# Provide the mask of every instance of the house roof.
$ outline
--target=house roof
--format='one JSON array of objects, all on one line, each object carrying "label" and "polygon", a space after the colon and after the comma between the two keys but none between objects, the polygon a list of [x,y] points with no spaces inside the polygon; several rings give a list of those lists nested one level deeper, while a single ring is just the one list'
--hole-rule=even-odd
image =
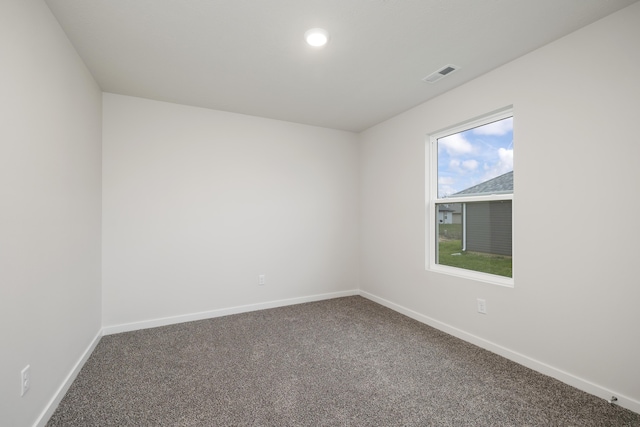
[{"label": "house roof", "polygon": [[438,205],[438,211],[441,212],[455,212],[456,210],[452,208],[447,204],[448,205]]},{"label": "house roof", "polygon": [[489,194],[494,194],[509,193],[513,192],[514,185],[513,184],[513,171],[511,171],[506,173],[456,193],[449,197],[453,197],[466,195]]}]

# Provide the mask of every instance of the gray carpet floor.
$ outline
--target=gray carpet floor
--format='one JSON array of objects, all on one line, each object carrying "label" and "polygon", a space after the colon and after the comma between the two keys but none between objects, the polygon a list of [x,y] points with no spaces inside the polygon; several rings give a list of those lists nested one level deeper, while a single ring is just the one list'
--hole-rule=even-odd
[{"label": "gray carpet floor", "polygon": [[103,337],[46,426],[447,426],[640,426],[640,415],[614,405],[420,323],[361,297],[356,296],[253,312]]}]

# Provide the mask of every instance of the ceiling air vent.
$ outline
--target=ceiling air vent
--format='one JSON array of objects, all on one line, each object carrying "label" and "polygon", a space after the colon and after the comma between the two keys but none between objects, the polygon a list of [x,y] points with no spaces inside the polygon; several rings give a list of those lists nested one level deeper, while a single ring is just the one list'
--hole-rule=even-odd
[{"label": "ceiling air vent", "polygon": [[433,83],[451,74],[461,68],[455,65],[449,64],[423,78],[422,80],[429,83]]}]

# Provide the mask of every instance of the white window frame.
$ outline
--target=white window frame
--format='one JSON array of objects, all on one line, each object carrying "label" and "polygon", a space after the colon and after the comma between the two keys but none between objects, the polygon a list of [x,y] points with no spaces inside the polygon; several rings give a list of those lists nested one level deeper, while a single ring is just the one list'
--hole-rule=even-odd
[{"label": "white window frame", "polygon": [[461,203],[487,201],[513,200],[513,193],[505,194],[476,195],[451,198],[438,198],[438,171],[437,167],[438,155],[437,143],[438,139],[458,133],[493,122],[514,116],[513,107],[510,106],[504,109],[446,128],[428,135],[426,143],[427,147],[426,152],[427,156],[426,163],[428,167],[426,176],[427,184],[426,205],[427,209],[426,242],[426,269],[430,271],[508,287],[514,287],[515,271],[514,267],[515,255],[513,251],[513,242],[515,238],[513,231],[513,202],[512,207],[512,278],[481,272],[438,264],[436,260],[436,248],[438,236],[436,227],[437,219],[436,205],[444,203]]}]

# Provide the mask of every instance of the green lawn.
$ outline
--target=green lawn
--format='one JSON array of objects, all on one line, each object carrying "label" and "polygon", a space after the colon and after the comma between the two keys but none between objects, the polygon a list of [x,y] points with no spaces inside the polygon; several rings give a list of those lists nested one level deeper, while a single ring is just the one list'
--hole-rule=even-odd
[{"label": "green lawn", "polygon": [[[497,275],[508,277],[512,277],[512,257],[506,256],[496,255],[472,252],[463,252],[461,240],[446,240],[440,239],[439,244],[438,264],[444,265]],[[451,230],[447,232],[447,237],[450,237],[455,227],[450,227]],[[440,225],[440,234],[443,235],[443,227]]]},{"label": "green lawn", "polygon": [[462,224],[438,224],[438,232],[441,239],[450,240],[462,240]]}]

